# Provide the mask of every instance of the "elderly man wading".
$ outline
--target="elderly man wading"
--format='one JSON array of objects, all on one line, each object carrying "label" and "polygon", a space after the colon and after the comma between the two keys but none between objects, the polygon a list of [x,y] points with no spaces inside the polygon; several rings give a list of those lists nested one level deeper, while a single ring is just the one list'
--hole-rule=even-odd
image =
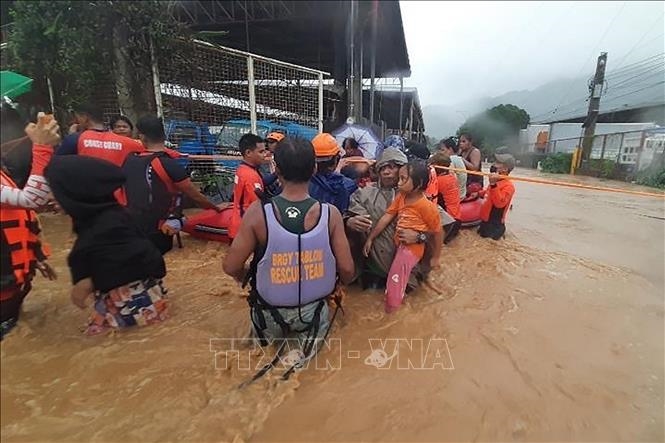
[{"label": "elderly man wading", "polygon": [[[356,278],[360,278],[363,287],[377,289],[385,287],[385,280],[393,260],[396,251],[394,238],[395,232],[395,223],[392,223],[374,239],[368,260],[364,262],[359,259],[362,255],[362,246],[373,225],[381,218],[394,199],[398,180],[399,169],[408,162],[406,155],[398,149],[392,148],[386,148],[374,166],[378,174],[378,183],[359,189],[351,195],[349,207],[344,216],[345,227],[350,241],[354,257],[359,257],[356,261]],[[426,243],[431,233],[403,230],[398,233],[402,242],[406,244],[419,243]],[[417,266],[409,279],[408,290],[416,288],[418,280],[424,276],[425,267]],[[422,263],[429,263],[426,259]]]}]

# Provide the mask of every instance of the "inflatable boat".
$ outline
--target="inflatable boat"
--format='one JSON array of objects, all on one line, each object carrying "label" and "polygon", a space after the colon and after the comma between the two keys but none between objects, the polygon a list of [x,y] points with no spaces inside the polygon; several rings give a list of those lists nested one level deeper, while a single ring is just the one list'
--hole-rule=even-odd
[{"label": "inflatable boat", "polygon": [[460,211],[461,215],[460,220],[463,227],[473,227],[479,225],[481,221],[481,209],[483,204],[485,200],[484,198],[478,198],[468,201],[462,201],[460,204]]},{"label": "inflatable boat", "polygon": [[194,238],[231,243],[228,234],[228,229],[231,221],[232,207],[228,207],[219,212],[212,209],[208,209],[191,216],[188,216],[182,230]]}]

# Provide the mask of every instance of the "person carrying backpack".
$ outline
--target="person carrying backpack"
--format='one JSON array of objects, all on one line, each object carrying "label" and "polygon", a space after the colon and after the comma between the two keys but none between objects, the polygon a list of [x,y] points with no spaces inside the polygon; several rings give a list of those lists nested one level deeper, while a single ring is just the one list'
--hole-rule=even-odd
[{"label": "person carrying backpack", "polygon": [[138,136],[147,149],[143,152],[130,154],[125,161],[122,168],[127,178],[123,192],[123,201],[133,218],[156,247],[164,254],[172,249],[174,235],[180,231],[184,223],[181,204],[183,194],[189,197],[201,208],[222,211],[194,186],[185,169],[177,160],[179,153],[164,147],[165,135],[162,120],[154,116],[143,116],[137,123]]}]

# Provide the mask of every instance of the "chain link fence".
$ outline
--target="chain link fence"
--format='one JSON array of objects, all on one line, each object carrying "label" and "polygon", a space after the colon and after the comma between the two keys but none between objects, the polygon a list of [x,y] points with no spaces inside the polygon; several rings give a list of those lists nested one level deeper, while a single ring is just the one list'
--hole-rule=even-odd
[{"label": "chain link fence", "polygon": [[183,41],[177,53],[157,61],[160,98],[156,99],[161,106],[168,142],[181,153],[190,155],[186,165],[193,179],[213,188],[219,187],[214,183],[223,182],[222,188],[228,188],[235,167],[239,162],[238,142],[241,136],[250,132],[264,138],[271,132],[280,132],[293,137],[312,138],[322,130],[324,80],[328,73],[200,41]]}]

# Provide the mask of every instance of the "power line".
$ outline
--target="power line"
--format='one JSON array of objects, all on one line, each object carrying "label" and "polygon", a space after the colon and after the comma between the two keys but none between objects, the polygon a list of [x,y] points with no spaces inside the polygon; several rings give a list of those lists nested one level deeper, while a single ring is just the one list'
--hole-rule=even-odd
[{"label": "power line", "polygon": [[655,70],[659,70],[665,68],[665,58],[663,60],[653,64],[646,66],[646,65],[641,69],[636,71],[632,71],[628,75],[612,76],[613,81],[618,82],[622,82],[629,79],[640,76]]},{"label": "power line", "polygon": [[665,15],[662,15],[656,19],[635,44],[624,56],[624,57],[619,61],[618,66],[619,69],[622,65],[622,64],[632,52],[633,51],[637,48],[642,41],[651,31],[655,26]]},{"label": "power line", "polygon": [[608,73],[608,77],[618,77],[626,75],[630,75],[630,73],[644,69],[654,65],[662,64],[665,59],[665,53],[660,53],[637,62],[620,69],[614,69]]},{"label": "power line", "polygon": [[[665,64],[664,66],[658,66],[657,69],[653,69],[644,72],[640,74],[627,79],[621,81],[613,85],[613,90],[620,89],[620,86],[628,84],[629,86],[635,83],[634,80],[640,78],[643,80],[647,78],[650,78],[656,75],[664,75],[665,71],[662,70],[665,68]],[[609,83],[610,87],[613,84]]]},{"label": "power line", "polygon": [[[576,105],[576,107],[578,103],[589,101],[587,97],[583,98],[581,98],[571,102],[565,104],[559,107],[559,110],[567,108],[571,106],[572,105]],[[537,119],[540,117],[545,117],[551,114],[552,114],[552,110],[542,113],[538,114],[534,117],[532,118]]]},{"label": "power line", "polygon": [[617,96],[611,98],[615,100],[617,100],[616,99],[630,95],[639,92],[643,91],[662,84],[665,84],[665,81],[662,81],[655,83],[645,87]]},{"label": "power line", "polygon": [[[587,107],[578,107],[573,109],[565,111],[565,112],[551,116],[553,118],[548,120],[550,121],[555,118],[558,120],[563,120],[578,117],[582,117],[584,111]],[[634,89],[626,93],[618,95],[610,96],[606,97],[606,100],[614,100],[637,93],[645,90],[650,89],[661,84],[665,83],[665,80],[660,82],[654,83],[638,89]],[[534,122],[541,121],[547,121],[544,119],[539,119],[537,115],[534,119]],[[625,87],[620,90],[626,90],[629,87]],[[632,85],[632,89],[633,88],[640,85]],[[607,110],[603,110],[603,114],[609,111]]]},{"label": "power line", "polygon": [[618,80],[628,78],[634,75],[638,75],[644,71],[659,67],[665,65],[665,59],[659,60],[652,63],[643,65],[629,71],[625,71],[619,74],[614,74],[608,77],[611,80]]},{"label": "power line", "polygon": [[[614,100],[634,94],[654,87],[665,83],[665,81],[660,81],[646,86],[638,89],[632,90],[626,93],[614,96],[609,97],[609,93],[606,100]],[[585,107],[581,107],[566,112],[560,115],[556,115],[557,120],[563,120],[576,117],[582,117],[583,115],[576,113],[584,111]],[[603,113],[609,112],[609,110],[604,110]]]},{"label": "power line", "polygon": [[[596,45],[595,45],[588,58],[582,65],[578,73],[574,78],[573,82],[577,80],[588,63],[593,57],[593,56],[611,28],[612,26],[623,10],[626,4],[625,0],[622,5],[606,28],[604,32]],[[572,81],[571,85],[566,93],[555,107],[554,112],[555,113],[560,105],[568,96],[572,90]]]},{"label": "power line", "polygon": [[665,52],[660,52],[655,54],[626,65],[622,67],[619,63],[619,67],[613,68],[614,73],[615,72],[621,72],[625,70],[629,70],[630,68],[635,66],[644,64],[646,62],[651,61],[658,58],[664,56]]},{"label": "power line", "polygon": [[[663,66],[663,59],[658,59],[663,57],[665,53],[659,53],[627,65],[618,72],[616,70],[612,71],[606,76],[606,80],[610,79],[615,80],[620,79],[621,84],[629,78],[623,79],[621,77],[635,76],[630,78],[634,78],[640,76],[646,71]],[[536,120],[541,117],[545,117],[549,115],[554,116],[560,109],[564,109],[579,102],[584,102],[588,101],[588,97],[577,99],[562,105],[563,99],[559,101],[559,104],[553,108],[545,112],[540,113],[532,118]],[[635,75],[635,72],[639,72],[640,74]],[[608,81],[609,86],[613,84]]]}]

